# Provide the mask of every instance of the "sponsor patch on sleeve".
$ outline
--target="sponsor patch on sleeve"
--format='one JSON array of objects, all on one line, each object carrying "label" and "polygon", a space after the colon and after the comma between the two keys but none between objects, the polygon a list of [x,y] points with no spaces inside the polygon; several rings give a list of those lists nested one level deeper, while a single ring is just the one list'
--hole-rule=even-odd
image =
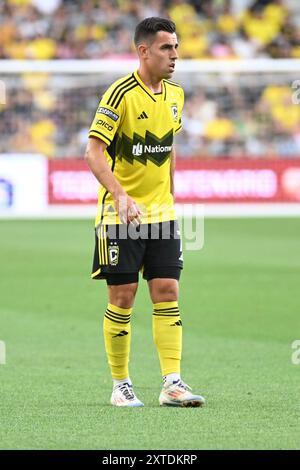
[{"label": "sponsor patch on sleeve", "polygon": [[97,113],[103,114],[111,118],[112,120],[116,122],[119,118],[119,115],[118,115],[114,112],[107,108],[101,106],[97,109]]}]

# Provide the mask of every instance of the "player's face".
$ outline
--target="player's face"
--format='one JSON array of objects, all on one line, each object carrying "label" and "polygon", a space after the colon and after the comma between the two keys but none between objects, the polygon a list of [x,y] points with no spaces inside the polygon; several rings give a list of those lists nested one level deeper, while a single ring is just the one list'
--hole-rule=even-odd
[{"label": "player's face", "polygon": [[175,33],[170,33],[163,31],[159,31],[155,36],[154,40],[149,46],[147,52],[147,65],[149,69],[153,74],[157,76],[161,79],[166,79],[171,78],[175,68],[175,62],[178,58],[178,52],[177,54],[178,44],[177,37]]}]

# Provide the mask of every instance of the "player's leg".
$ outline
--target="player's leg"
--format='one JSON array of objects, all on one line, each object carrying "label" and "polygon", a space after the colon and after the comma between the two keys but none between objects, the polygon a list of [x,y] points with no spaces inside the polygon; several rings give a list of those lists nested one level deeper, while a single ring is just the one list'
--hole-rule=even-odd
[{"label": "player's leg", "polygon": [[149,290],[153,305],[153,334],[154,340],[158,353],[164,385],[159,398],[160,405],[181,406],[201,406],[204,402],[203,397],[191,393],[188,386],[181,379],[180,372],[180,368],[182,349],[182,322],[178,304],[179,282],[181,271],[183,265],[182,260],[181,246],[177,224],[173,221],[169,227],[170,233],[169,238],[163,238],[150,240],[147,247],[144,270],[144,277],[148,282]]},{"label": "player's leg", "polygon": [[113,391],[111,399],[111,403],[117,406],[139,406],[143,405],[134,395],[128,369],[131,337],[131,314],[138,283],[138,275],[143,255],[143,243],[138,240],[133,240],[127,236],[126,226],[100,226],[96,232],[96,242],[92,277],[106,280],[108,288],[108,303],[103,322],[104,343],[113,381]]},{"label": "player's leg", "polygon": [[111,404],[118,406],[129,406],[133,407],[140,406],[144,404],[135,396],[129,374],[129,361],[131,338],[131,316],[134,300],[138,285],[137,280],[139,274],[113,274],[106,277],[108,288],[108,296],[109,302],[105,314],[103,324],[103,328],[105,347],[109,365],[113,381],[113,390],[111,398]]},{"label": "player's leg", "polygon": [[[112,275],[107,277],[108,293],[109,302],[104,316],[103,325],[104,339],[108,362],[113,380],[118,381],[124,380],[129,377],[129,373],[128,369],[131,338],[131,317],[133,304],[138,285],[137,281],[124,284],[115,285],[110,282],[118,282],[118,275]],[[122,278],[127,277],[129,282],[131,275],[121,275]]]},{"label": "player's leg", "polygon": [[[152,278],[155,274],[155,269],[148,269],[148,282],[150,294],[153,304],[153,336],[158,352],[163,380],[163,387],[159,397],[159,403],[163,406],[171,406],[194,407],[202,406],[205,401],[202,396],[192,394],[189,386],[182,381],[180,371],[180,366],[182,350],[182,324],[178,304],[178,280],[174,278]],[[165,268],[166,275],[177,277],[178,273],[177,268]],[[160,268],[160,272],[164,273],[164,268]]]},{"label": "player's leg", "polygon": [[178,305],[178,280],[174,278],[160,278],[152,277],[158,275],[155,271],[159,271],[167,276],[174,274],[179,277],[180,268],[170,268],[166,270],[163,268],[151,268],[147,270],[148,283],[150,295],[153,305],[153,315],[152,319],[153,333],[153,337],[158,353],[162,374],[164,378],[171,374],[180,376],[180,365],[182,350],[182,323],[180,317]]}]

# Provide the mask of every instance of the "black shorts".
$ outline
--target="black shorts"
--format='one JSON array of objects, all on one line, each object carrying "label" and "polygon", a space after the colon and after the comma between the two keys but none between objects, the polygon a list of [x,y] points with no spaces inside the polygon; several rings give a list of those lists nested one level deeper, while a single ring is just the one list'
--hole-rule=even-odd
[{"label": "black shorts", "polygon": [[138,281],[138,275],[141,270],[144,279],[148,280],[158,277],[162,277],[179,279],[181,271],[183,267],[182,252],[179,227],[177,221],[170,221],[151,224],[143,224],[136,228],[131,225],[119,224],[121,225],[101,225],[96,229],[95,240],[95,246],[92,275],[92,279],[106,279],[108,284],[124,284]]}]

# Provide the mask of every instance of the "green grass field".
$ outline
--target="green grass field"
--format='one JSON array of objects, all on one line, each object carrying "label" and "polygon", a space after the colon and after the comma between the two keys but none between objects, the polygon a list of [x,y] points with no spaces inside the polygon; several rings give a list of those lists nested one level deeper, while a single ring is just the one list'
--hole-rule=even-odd
[{"label": "green grass field", "polygon": [[207,219],[205,223],[205,245],[201,251],[185,252],[185,269],[182,277],[180,304],[184,329],[183,379],[207,398],[207,405],[201,409],[181,409],[159,408],[158,403],[161,382],[158,362],[151,335],[151,306],[145,282],[141,281],[133,315],[133,338],[130,368],[136,392],[146,405],[141,409],[116,409],[109,405],[111,382],[103,347],[102,320],[106,302],[106,285],[89,279],[93,246],[93,221],[0,221],[0,339],[6,343],[7,355],[6,365],[0,365],[0,449],[294,449],[300,449],[300,365],[292,365],[292,342],[300,336],[300,219],[229,219],[219,220]]}]

